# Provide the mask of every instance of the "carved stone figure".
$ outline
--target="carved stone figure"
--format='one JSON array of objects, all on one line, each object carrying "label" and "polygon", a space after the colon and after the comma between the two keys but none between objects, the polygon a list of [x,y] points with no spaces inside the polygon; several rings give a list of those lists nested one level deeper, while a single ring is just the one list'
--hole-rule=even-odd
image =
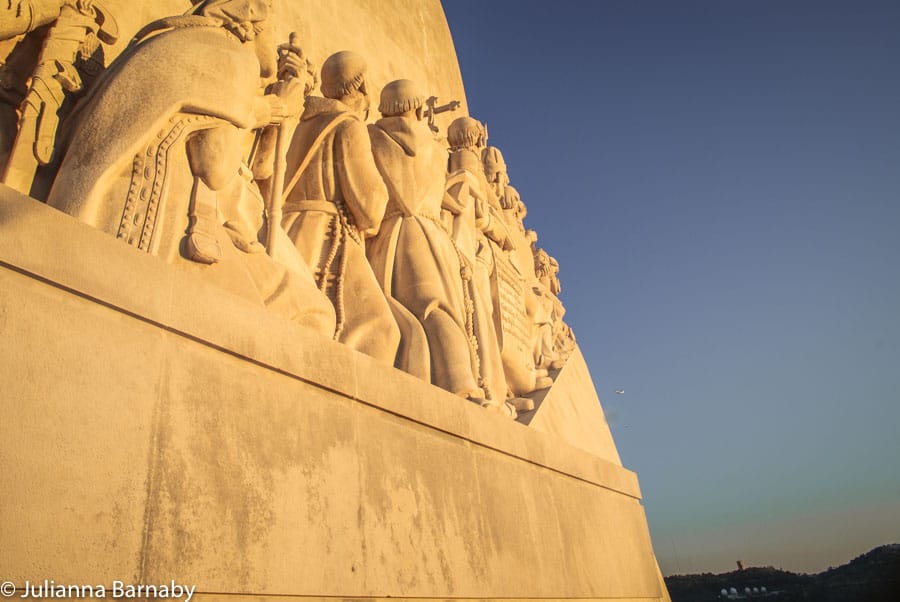
[{"label": "carved stone figure", "polygon": [[561,291],[560,283],[558,278],[559,266],[558,262],[543,249],[537,247],[535,255],[535,260],[536,274],[539,280],[550,293],[557,296]]},{"label": "carved stone figure", "polygon": [[560,367],[561,359],[555,348],[554,335],[554,324],[557,318],[561,318],[560,310],[562,306],[556,295],[558,289],[554,291],[547,276],[549,272],[552,258],[542,249],[535,249],[533,258],[536,282],[533,278],[531,290],[534,301],[531,314],[536,327],[534,341],[534,363],[541,368],[547,369]]},{"label": "carved stone figure", "polygon": [[9,39],[18,35],[33,31],[38,28],[51,23],[59,16],[61,7],[65,4],[65,0],[6,0],[0,4],[0,40]]},{"label": "carved stone figure", "polygon": [[[379,109],[383,117],[369,128],[375,161],[387,185],[389,197],[386,213],[379,234],[371,240],[367,253],[375,274],[389,298],[396,300],[421,323],[427,341],[423,355],[430,358],[430,380],[434,384],[458,395],[483,402],[484,394],[477,384],[476,353],[471,298],[462,278],[459,252],[440,221],[448,153],[434,138],[422,116],[425,98],[410,80],[396,80],[386,85],[381,94]],[[410,345],[404,332],[404,346],[416,346],[415,341]]]},{"label": "carved stone figure", "polygon": [[508,388],[494,314],[490,275],[492,268],[491,250],[485,232],[502,239],[498,221],[492,218],[488,204],[489,187],[484,176],[481,154],[487,136],[484,126],[472,117],[460,117],[452,122],[448,129],[448,141],[451,147],[445,204],[445,222],[449,223],[453,238],[464,260],[470,276],[467,282],[473,302],[475,332],[478,346],[477,352],[480,382],[487,399],[487,406],[516,416],[514,405],[506,403]]},{"label": "carved stone figure", "polygon": [[531,364],[534,368],[537,380],[536,385],[546,383],[547,370],[552,367],[559,367],[558,357],[553,350],[552,317],[555,305],[560,303],[540,282],[536,274],[537,257],[533,248],[536,237],[535,231],[525,229],[523,220],[527,213],[527,209],[515,187],[507,185],[503,188],[500,200],[504,217],[510,229],[510,234],[515,247],[513,252],[509,254],[509,259],[522,279],[522,295],[525,308],[528,348],[532,356]]},{"label": "carved stone figure", "polygon": [[502,154],[498,148],[489,145],[483,152],[483,160],[486,179],[497,198],[502,199],[505,189],[509,183],[509,179],[506,164]]},{"label": "carved stone figure", "polygon": [[368,132],[361,116],[368,108],[364,59],[356,53],[345,51],[330,56],[323,65],[321,76],[322,97],[310,96],[287,153],[287,184],[284,190],[284,213],[282,225],[314,273],[320,287],[334,304],[337,315],[336,339],[389,365],[394,364],[400,341],[400,331],[386,298],[366,258],[365,250],[366,240],[378,232],[387,204],[388,192],[374,162]]},{"label": "carved stone figure", "polygon": [[266,0],[204,0],[186,15],[167,18],[146,26],[103,75],[72,116],[73,127],[63,146],[65,153],[47,203],[138,248],[198,273],[235,293],[261,303],[284,316],[324,333],[334,332],[334,309],[317,289],[309,272],[299,260],[295,264],[302,274],[274,262],[251,239],[261,222],[263,203],[248,166],[243,161],[246,140],[256,128],[281,121],[289,114],[287,106],[301,104],[303,82],[281,88],[282,96],[260,94],[260,81],[275,75],[275,49],[265,25],[272,9]]},{"label": "carved stone figure", "polygon": [[87,88],[104,67],[103,49],[100,43],[113,44],[118,36],[116,21],[100,3],[92,0],[68,0],[64,2],[9,2],[0,4],[0,40],[24,33],[29,34],[17,43],[0,67],[0,174],[3,182],[24,193],[44,198],[53,170],[46,170],[39,184],[35,186],[35,178],[39,169],[53,160],[58,125],[71,111],[74,99]]},{"label": "carved stone figure", "polygon": [[[12,152],[2,175],[11,184],[147,252],[201,271],[204,276],[369,354],[449,390],[508,413],[527,408],[520,396],[548,384],[545,369],[559,358],[556,348],[570,344],[553,286],[537,279],[522,223],[525,207],[511,185],[501,150],[487,146],[487,128],[472,118],[458,118],[448,136],[453,147],[449,179],[431,175],[446,158],[421,122],[458,107],[457,101],[440,107],[399,80],[386,87],[386,112],[368,137],[360,113],[368,110],[364,59],[351,52],[336,53],[322,66],[322,97],[308,97],[300,119],[301,84],[283,78],[262,95],[259,82],[273,81],[275,58],[267,24],[272,0],[195,0],[189,13],[147,25],[77,107],[73,100],[103,68],[101,42],[115,41],[115,22],[96,0],[9,1],[0,37],[31,32],[1,68],[0,159]],[[308,62],[298,59],[291,78],[310,82]],[[294,39],[279,48],[282,59],[302,55]],[[279,227],[267,229],[265,245],[260,241],[264,214]],[[146,91],[139,108],[129,101],[136,90]],[[74,112],[57,135],[57,125],[75,105]],[[52,192],[46,185],[59,166]],[[273,173],[272,155],[282,158]],[[57,148],[61,157],[48,166]]]},{"label": "carved stone figure", "polygon": [[552,331],[552,353],[544,360],[550,362],[549,367],[557,367],[567,359],[575,345],[574,335],[569,327],[563,321],[565,309],[558,297],[561,287],[558,276],[559,270],[559,265],[556,259],[550,256],[542,249],[535,247],[535,270],[542,287],[548,294],[552,301],[551,323]]},{"label": "carved stone figure", "polygon": [[[492,219],[504,224],[505,241],[486,233],[486,242],[490,250],[491,270],[490,274],[495,316],[506,378],[512,395],[524,396],[537,389],[545,388],[551,384],[546,372],[536,367],[534,360],[535,325],[533,312],[535,303],[529,281],[534,279],[533,264],[529,247],[522,237],[521,224],[510,223],[505,207],[515,203],[517,193],[509,184],[506,163],[499,149],[490,146],[483,149],[482,156],[485,178],[491,184],[488,205]],[[521,408],[531,408],[530,400],[519,398],[514,401]]]},{"label": "carved stone figure", "polygon": [[524,224],[527,208],[514,186],[506,185],[500,198],[505,219],[510,228],[510,234],[516,247],[509,257],[525,278],[524,298],[528,322],[531,326],[531,337],[535,370],[539,380],[547,374],[547,370],[562,367],[574,347],[574,339],[569,328],[561,321],[565,310],[558,296],[560,289],[558,276],[559,264],[543,250],[536,247],[537,233],[533,230],[526,230]]}]

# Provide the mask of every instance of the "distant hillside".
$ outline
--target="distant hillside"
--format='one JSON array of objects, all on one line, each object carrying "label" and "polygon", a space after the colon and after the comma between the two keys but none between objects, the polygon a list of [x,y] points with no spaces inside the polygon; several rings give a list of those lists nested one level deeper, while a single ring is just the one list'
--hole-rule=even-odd
[{"label": "distant hillside", "polygon": [[[730,599],[737,600],[762,599],[773,602],[900,602],[900,544],[892,544],[875,548],[844,565],[813,575],[793,573],[772,568],[752,568],[715,575],[710,573],[695,575],[676,575],[664,578],[673,602],[719,602]],[[721,596],[721,590],[733,588],[739,593],[728,597]],[[745,588],[750,588],[751,594],[745,594]]]}]

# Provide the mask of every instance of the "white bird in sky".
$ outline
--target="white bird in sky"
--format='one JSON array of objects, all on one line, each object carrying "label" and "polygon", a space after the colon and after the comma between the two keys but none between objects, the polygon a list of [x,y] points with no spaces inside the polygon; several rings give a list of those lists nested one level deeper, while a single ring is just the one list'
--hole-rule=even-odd
[{"label": "white bird in sky", "polygon": [[621,395],[625,393],[625,390],[623,389],[616,389],[615,392],[616,394],[620,394]]}]

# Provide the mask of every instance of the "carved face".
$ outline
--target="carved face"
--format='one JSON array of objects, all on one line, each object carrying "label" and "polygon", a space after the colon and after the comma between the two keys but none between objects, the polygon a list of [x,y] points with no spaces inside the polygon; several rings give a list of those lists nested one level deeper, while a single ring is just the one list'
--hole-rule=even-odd
[{"label": "carved face", "polygon": [[207,16],[215,17],[234,24],[251,24],[265,21],[270,17],[272,5],[271,0],[207,0],[194,11]]},{"label": "carved face", "polygon": [[527,213],[527,208],[524,203],[519,198],[516,204],[515,209],[516,213],[515,214],[517,219],[521,221],[526,217]]}]

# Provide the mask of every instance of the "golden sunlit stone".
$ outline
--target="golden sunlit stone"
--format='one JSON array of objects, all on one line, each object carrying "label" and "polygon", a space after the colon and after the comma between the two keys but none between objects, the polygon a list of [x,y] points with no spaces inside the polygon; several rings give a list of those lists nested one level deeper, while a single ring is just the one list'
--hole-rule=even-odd
[{"label": "golden sunlit stone", "polygon": [[3,386],[0,432],[0,576],[21,588],[38,584],[143,586],[192,587],[192,600],[392,598],[667,600],[650,541],[636,475],[622,466],[583,358],[562,318],[557,265],[521,222],[526,211],[481,123],[469,116],[452,41],[439,2],[418,0],[337,2],[241,0],[69,3],[34,0],[11,3],[26,19],[3,17],[4,90],[0,198],[0,358]]}]

